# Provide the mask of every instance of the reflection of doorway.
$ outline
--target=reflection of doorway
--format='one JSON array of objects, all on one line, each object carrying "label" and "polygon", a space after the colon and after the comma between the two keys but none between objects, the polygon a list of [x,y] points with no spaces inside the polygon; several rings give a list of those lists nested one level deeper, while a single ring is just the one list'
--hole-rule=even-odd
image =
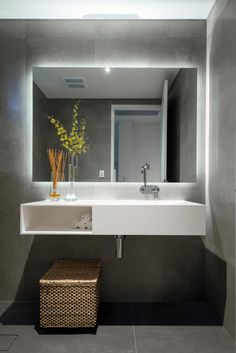
[{"label": "reflection of doorway", "polygon": [[142,165],[148,161],[152,164],[149,173],[149,181],[157,182],[158,181],[166,181],[167,175],[167,117],[168,95],[168,79],[163,82],[163,89],[161,105],[112,105],[111,112],[111,181],[128,182],[142,182],[140,170]]},{"label": "reflection of doorway", "polygon": [[142,178],[140,171],[142,166],[146,161],[150,161],[151,165],[151,168],[149,172],[149,181],[156,181],[161,180],[161,160],[162,156],[161,149],[162,140],[161,135],[162,126],[161,121],[161,106],[157,105],[112,105],[112,139],[111,143],[112,149],[111,154],[112,158],[111,165],[111,181],[128,182],[141,182]]}]

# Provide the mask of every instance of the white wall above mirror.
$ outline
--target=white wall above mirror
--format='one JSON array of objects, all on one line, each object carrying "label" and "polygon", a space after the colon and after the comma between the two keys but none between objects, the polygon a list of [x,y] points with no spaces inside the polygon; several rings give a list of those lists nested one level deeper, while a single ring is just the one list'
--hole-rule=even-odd
[{"label": "white wall above mirror", "polygon": [[[54,148],[66,150],[60,135],[47,116],[53,116],[61,122],[67,132],[71,132],[73,108],[76,103],[79,107],[78,114],[78,120],[84,119],[86,123],[86,130],[88,148],[78,156],[78,170],[77,181],[86,182],[142,182],[141,166],[149,161],[151,165],[148,175],[148,181],[155,182],[165,181],[170,182],[196,182],[196,138],[197,116],[197,68],[113,68],[109,71],[102,68],[53,67],[33,67],[33,181],[50,181],[50,167],[47,156],[47,148]],[[65,171],[65,180],[68,178]]]}]

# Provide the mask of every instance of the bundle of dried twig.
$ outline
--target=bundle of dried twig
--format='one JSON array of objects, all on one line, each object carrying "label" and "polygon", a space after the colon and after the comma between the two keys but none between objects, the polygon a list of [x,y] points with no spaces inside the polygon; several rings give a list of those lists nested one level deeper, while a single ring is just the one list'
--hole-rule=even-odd
[{"label": "bundle of dried twig", "polygon": [[51,168],[52,174],[53,189],[56,190],[57,184],[58,181],[62,181],[64,180],[65,164],[66,166],[67,153],[63,152],[64,151],[60,150],[49,148],[47,151],[48,156]]}]

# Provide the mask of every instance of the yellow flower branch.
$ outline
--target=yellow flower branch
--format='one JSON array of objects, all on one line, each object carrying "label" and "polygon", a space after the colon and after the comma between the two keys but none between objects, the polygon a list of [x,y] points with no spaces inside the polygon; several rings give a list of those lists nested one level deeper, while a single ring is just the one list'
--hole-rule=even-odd
[{"label": "yellow flower branch", "polygon": [[86,153],[88,149],[88,138],[86,132],[86,123],[85,119],[79,119],[79,113],[78,115],[79,107],[76,103],[73,108],[73,113],[72,128],[70,132],[69,132],[64,128],[63,124],[52,115],[48,115],[49,120],[54,127],[59,138],[62,147],[67,150],[71,154],[77,155],[79,154]]}]

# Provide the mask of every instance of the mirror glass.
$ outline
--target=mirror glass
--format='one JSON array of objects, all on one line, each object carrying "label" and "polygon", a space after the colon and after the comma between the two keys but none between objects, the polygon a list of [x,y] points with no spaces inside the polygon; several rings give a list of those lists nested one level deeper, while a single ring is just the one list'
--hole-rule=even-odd
[{"label": "mirror glass", "polygon": [[[34,67],[33,72],[33,181],[50,181],[50,167],[47,154],[48,148],[62,149],[68,154],[76,154],[78,158],[78,172],[77,181],[96,182],[142,182],[141,168],[146,162],[150,162],[150,170],[148,170],[148,182],[196,182],[196,138],[197,116],[197,68],[90,68],[68,67]],[[67,180],[67,172],[65,167],[65,180]],[[73,121],[76,126],[73,131]]]}]

